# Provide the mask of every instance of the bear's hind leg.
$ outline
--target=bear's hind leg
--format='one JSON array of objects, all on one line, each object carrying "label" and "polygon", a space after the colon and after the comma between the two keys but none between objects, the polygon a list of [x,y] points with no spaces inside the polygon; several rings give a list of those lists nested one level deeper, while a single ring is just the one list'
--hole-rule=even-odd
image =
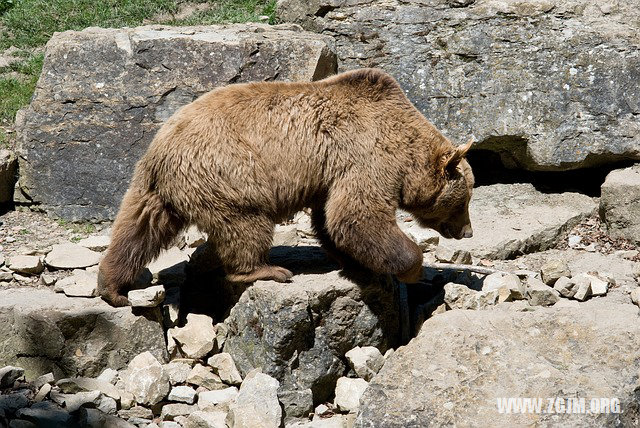
[{"label": "bear's hind leg", "polygon": [[124,306],[129,304],[126,293],[143,267],[159,255],[161,249],[168,246],[184,225],[184,221],[171,209],[167,206],[155,192],[142,190],[133,185],[123,199],[120,210],[113,225],[111,243],[105,256],[100,263],[98,274],[98,291],[102,298],[113,306]]},{"label": "bear's hind leg", "polygon": [[292,272],[282,267],[268,264],[268,255],[273,239],[274,222],[268,217],[264,215],[256,214],[249,216],[245,214],[244,216],[237,215],[212,231],[209,238],[216,247],[216,252],[220,259],[230,281],[248,283],[260,280],[273,280],[279,282],[285,282],[293,276]]}]

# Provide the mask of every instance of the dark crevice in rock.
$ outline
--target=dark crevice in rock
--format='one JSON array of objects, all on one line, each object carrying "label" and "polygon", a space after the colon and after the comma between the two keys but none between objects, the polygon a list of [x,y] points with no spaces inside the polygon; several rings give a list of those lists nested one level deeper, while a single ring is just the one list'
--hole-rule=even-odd
[{"label": "dark crevice in rock", "polygon": [[497,184],[531,183],[539,191],[546,193],[552,193],[575,192],[585,194],[592,197],[600,197],[600,188],[608,173],[615,169],[627,167],[634,163],[630,161],[621,161],[603,166],[565,171],[531,171],[515,168],[512,162],[514,153],[503,147],[494,151],[496,146],[486,149],[472,150],[468,155],[468,159],[474,171],[476,186],[483,186]]},{"label": "dark crevice in rock", "polygon": [[336,7],[338,6],[326,5],[321,5],[318,9],[315,14],[316,17],[324,17],[330,12],[338,8]]}]

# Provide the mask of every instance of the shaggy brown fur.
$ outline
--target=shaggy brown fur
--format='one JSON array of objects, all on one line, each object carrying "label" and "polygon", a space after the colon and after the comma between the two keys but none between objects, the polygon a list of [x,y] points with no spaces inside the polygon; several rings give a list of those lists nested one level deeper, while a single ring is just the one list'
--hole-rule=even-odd
[{"label": "shaggy brown fur", "polygon": [[415,109],[392,77],[376,69],[361,69],[311,83],[255,83],[231,85],[211,91],[175,113],[158,132],[144,157],[140,160],[113,227],[112,244],[98,271],[101,296],[112,305],[127,305],[126,290],[142,268],[159,254],[185,225],[195,224],[207,234],[230,280],[244,282],[266,279],[286,282],[293,274],[282,267],[267,265],[274,225],[306,206],[313,210],[313,223],[325,248],[339,259],[354,260],[375,272],[395,274],[407,283],[419,279],[422,265],[421,249],[397,228],[395,213],[398,207],[413,213],[422,225],[434,228],[447,237],[460,238],[471,235],[468,207],[474,177],[464,157],[471,144],[457,148]]}]

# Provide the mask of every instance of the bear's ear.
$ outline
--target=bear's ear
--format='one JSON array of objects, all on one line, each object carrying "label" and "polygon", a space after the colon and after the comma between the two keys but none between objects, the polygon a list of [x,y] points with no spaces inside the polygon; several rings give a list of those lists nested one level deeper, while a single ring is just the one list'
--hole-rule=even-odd
[{"label": "bear's ear", "polygon": [[467,153],[470,149],[474,141],[473,137],[464,145],[458,146],[452,151],[445,155],[442,163],[441,164],[442,172],[445,173],[454,170],[463,158],[464,159]]}]

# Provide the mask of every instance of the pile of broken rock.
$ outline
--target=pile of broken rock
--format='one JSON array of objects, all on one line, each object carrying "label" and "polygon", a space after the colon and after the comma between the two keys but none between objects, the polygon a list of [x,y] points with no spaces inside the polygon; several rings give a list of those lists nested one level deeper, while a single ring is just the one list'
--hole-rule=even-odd
[{"label": "pile of broken rock", "polygon": [[[140,353],[122,370],[105,369],[98,377],[79,377],[56,379],[51,372],[26,383],[23,368],[10,366],[0,369],[0,389],[4,391],[0,399],[0,420],[12,427],[67,426],[100,427],[131,427],[136,426],[173,428],[186,427],[280,427],[283,419],[294,427],[318,426],[312,423],[331,419],[333,426],[353,425],[361,396],[372,378],[383,366],[391,351],[384,356],[374,347],[356,347],[346,354],[352,370],[358,377],[342,377],[337,380],[334,402],[318,405],[314,411],[311,394],[292,394],[282,390],[279,381],[257,369],[250,371],[243,379],[229,353],[216,353],[206,360],[191,358],[177,358],[163,365],[149,352]],[[185,337],[185,346],[198,346],[199,339]],[[305,422],[298,417],[312,417],[311,422]]]}]

